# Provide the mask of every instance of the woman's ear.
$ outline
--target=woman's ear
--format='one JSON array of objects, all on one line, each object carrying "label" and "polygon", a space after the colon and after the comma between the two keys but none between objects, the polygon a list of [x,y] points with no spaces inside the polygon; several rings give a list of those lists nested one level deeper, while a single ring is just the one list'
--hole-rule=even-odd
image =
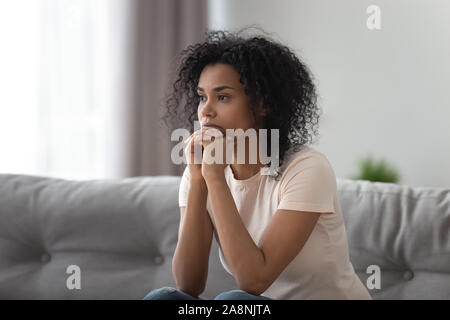
[{"label": "woman's ear", "polygon": [[264,119],[267,115],[268,114],[268,110],[267,109],[263,107],[262,103],[261,102],[258,106],[256,114],[256,118],[258,119],[254,120],[257,122],[257,126],[260,128],[264,128]]},{"label": "woman's ear", "polygon": [[263,103],[261,103],[263,102],[259,103],[258,108],[258,113],[259,115],[264,117],[267,116],[268,111],[267,110],[267,109],[263,107]]}]

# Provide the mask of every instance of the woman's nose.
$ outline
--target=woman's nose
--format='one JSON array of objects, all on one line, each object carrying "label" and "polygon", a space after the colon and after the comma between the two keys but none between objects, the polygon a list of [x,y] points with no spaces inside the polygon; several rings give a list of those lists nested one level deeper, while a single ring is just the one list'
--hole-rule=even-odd
[{"label": "woman's nose", "polygon": [[215,112],[210,103],[203,105],[203,108],[199,109],[199,118],[202,117],[213,118],[215,116]]}]

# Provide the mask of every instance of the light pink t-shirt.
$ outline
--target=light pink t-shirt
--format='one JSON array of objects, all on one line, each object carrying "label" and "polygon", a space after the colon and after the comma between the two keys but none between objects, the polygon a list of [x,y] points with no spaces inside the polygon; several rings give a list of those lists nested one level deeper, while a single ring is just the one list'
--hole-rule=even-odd
[{"label": "light pink t-shirt", "polygon": [[[343,217],[337,195],[337,187],[335,174],[327,158],[320,152],[308,146],[304,146],[297,152],[290,150],[286,153],[284,162],[281,168],[282,174],[278,182],[267,175],[263,175],[262,171],[247,180],[236,180],[230,165],[225,168],[225,177],[242,220],[252,238],[259,248],[263,233],[271,218],[278,209],[317,212],[320,216],[313,231],[302,249],[266,291],[262,295],[274,299],[298,300],[303,299],[371,299],[370,295],[358,277],[349,259],[347,240]],[[179,207],[186,206],[189,181],[189,172],[187,167],[180,182],[179,199]],[[232,275],[221,248],[208,195],[207,200],[207,209],[213,223],[215,238],[219,245],[219,254],[221,262],[226,271]]]}]

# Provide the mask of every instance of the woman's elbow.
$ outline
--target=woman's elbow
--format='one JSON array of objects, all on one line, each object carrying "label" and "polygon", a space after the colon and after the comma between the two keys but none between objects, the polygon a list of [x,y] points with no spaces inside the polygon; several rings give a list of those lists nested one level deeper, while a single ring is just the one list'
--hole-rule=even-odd
[{"label": "woman's elbow", "polygon": [[258,296],[262,294],[267,288],[267,286],[259,282],[256,282],[252,284],[242,285],[239,286],[239,289],[253,295]]}]

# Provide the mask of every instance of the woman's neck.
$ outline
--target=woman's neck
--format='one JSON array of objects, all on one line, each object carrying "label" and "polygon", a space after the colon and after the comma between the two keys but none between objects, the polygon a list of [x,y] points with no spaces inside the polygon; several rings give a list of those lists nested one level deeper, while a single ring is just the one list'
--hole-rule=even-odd
[{"label": "woman's neck", "polygon": [[245,145],[245,163],[241,164],[237,162],[237,147],[235,150],[233,162],[230,166],[232,170],[235,180],[244,180],[248,179],[257,174],[264,165],[261,163],[259,155],[259,144],[257,144],[256,153],[256,163],[250,163],[249,151],[249,147],[247,143]]},{"label": "woman's neck", "polygon": [[232,169],[233,175],[236,180],[246,180],[252,177],[258,173],[263,166],[262,164],[230,164],[230,168]]}]

